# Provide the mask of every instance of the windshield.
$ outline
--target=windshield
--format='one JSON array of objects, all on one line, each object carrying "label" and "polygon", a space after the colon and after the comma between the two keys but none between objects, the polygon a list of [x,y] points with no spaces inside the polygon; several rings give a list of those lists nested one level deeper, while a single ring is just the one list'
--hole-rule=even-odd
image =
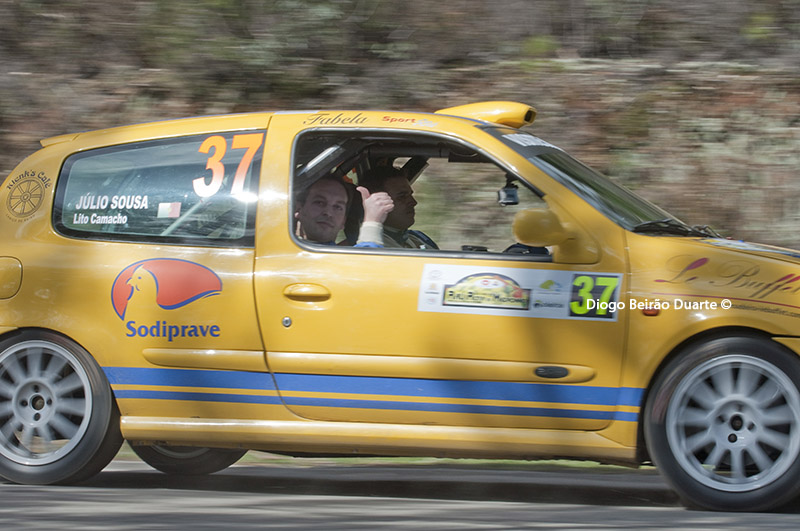
[{"label": "windshield", "polygon": [[514,129],[493,127],[484,127],[486,131],[526,158],[542,171],[580,196],[613,221],[628,230],[633,230],[645,223],[655,221],[674,220],[677,224],[684,225],[670,214],[625,188],[613,182],[603,175],[575,159],[560,149],[528,133]]}]

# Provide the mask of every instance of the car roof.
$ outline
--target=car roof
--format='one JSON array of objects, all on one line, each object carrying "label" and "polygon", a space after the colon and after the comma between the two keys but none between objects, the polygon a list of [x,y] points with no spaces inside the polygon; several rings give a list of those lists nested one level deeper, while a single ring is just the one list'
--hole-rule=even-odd
[{"label": "car roof", "polygon": [[[119,126],[104,129],[64,134],[43,139],[39,142],[43,147],[75,140],[80,137],[107,136],[128,136],[134,131],[146,136],[149,130],[158,131],[157,136],[169,136],[172,130],[175,135],[184,134],[195,126],[199,126],[195,132],[229,130],[239,129],[243,127],[250,127],[262,117],[265,127],[272,115],[279,114],[312,114],[320,112],[332,113],[349,111],[327,110],[310,110],[306,111],[273,111],[187,117]],[[421,113],[415,110],[415,114],[425,114],[445,116],[474,120],[517,128],[533,123],[537,112],[532,106],[522,103],[507,101],[485,101],[440,109],[432,113]],[[403,112],[395,110],[387,111],[392,113]]]}]

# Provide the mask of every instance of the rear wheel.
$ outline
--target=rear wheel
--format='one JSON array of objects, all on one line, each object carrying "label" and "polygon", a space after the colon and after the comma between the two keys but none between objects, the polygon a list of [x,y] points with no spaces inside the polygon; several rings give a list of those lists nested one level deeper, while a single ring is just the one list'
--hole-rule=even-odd
[{"label": "rear wheel", "polygon": [[173,475],[204,475],[213,473],[227,468],[235,463],[245,454],[247,450],[160,445],[145,446],[133,445],[132,449],[146,463],[159,471]]},{"label": "rear wheel", "polygon": [[656,382],[647,402],[645,417],[645,435],[650,453],[657,467],[688,505],[714,510],[745,511],[767,510],[787,503],[800,494],[800,359],[771,341],[748,337],[730,337],[716,339],[690,349],[669,363]]},{"label": "rear wheel", "polygon": [[32,484],[70,483],[89,478],[104,468],[116,454],[122,441],[119,429],[119,413],[104,374],[92,357],[78,345],[56,334],[40,331],[23,331],[0,341],[0,475],[11,481]]}]

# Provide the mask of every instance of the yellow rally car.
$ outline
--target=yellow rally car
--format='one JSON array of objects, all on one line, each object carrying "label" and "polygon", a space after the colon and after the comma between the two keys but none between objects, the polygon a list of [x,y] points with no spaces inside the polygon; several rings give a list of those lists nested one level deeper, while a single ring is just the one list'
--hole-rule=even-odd
[{"label": "yellow rally car", "polygon": [[[256,113],[169,121],[52,137],[3,180],[0,203],[0,475],[17,483],[77,482],[102,470],[125,439],[153,467],[171,473],[211,473],[234,463],[248,449],[294,454],[339,454],[517,458],[565,457],[635,465],[652,461],[688,504],[719,510],[764,510],[790,502],[800,490],[800,252],[722,239],[708,229],[689,226],[596,173],[560,149],[519,128],[533,122],[535,109],[516,102],[483,102],[429,113],[342,111]],[[389,195],[394,210],[368,221],[369,201]]]}]

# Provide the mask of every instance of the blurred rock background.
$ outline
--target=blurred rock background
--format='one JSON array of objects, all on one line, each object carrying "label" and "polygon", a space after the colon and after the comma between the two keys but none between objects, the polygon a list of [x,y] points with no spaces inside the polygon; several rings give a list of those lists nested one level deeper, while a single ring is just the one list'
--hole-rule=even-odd
[{"label": "blurred rock background", "polygon": [[559,146],[692,224],[709,224],[736,238],[800,248],[800,76],[800,0],[721,0],[660,2],[655,0],[130,0],[123,2],[88,0],[0,0],[0,179],[8,175],[22,158],[37,148],[39,138],[70,132],[173,117],[257,110],[334,108],[431,110],[480,100],[509,99],[534,104],[540,116],[529,130]]}]

